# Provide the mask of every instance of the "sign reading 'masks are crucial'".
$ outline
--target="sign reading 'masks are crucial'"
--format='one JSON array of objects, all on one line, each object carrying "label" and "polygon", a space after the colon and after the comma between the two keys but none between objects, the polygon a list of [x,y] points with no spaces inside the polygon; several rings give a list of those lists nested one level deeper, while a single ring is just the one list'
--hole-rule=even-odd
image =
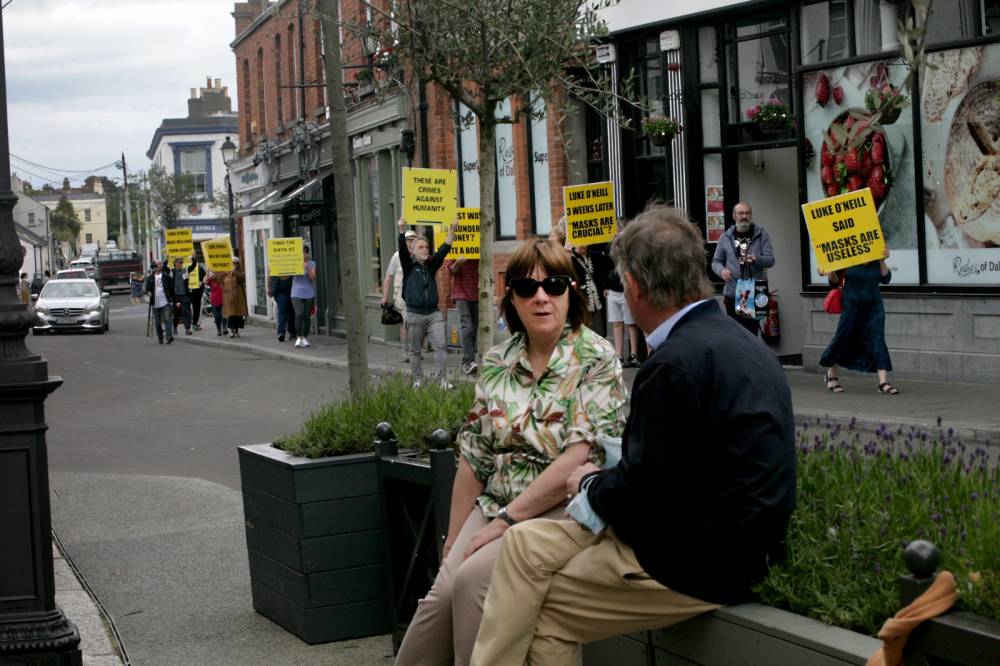
[{"label": "sign reading 'masks are crucial'", "polygon": [[457,204],[457,175],[455,170],[407,168],[402,168],[402,215],[408,224],[423,225],[451,224],[455,219]]},{"label": "sign reading 'masks are crucial'", "polygon": [[884,255],[885,243],[874,201],[870,189],[860,190],[805,204],[802,208],[820,270],[827,273],[879,259]]},{"label": "sign reading 'masks are crucial'", "polygon": [[571,245],[582,246],[610,242],[615,236],[617,229],[613,182],[600,182],[574,186],[563,187],[565,215],[567,224],[567,240]]}]

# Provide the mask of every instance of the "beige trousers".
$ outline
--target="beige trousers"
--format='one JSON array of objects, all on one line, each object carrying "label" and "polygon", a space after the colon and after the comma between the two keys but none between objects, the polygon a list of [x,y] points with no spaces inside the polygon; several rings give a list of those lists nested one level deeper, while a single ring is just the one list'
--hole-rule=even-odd
[{"label": "beige trousers", "polygon": [[685,595],[667,588],[650,577],[639,564],[631,548],[617,539],[610,530],[597,537],[571,520],[543,520],[539,519],[514,526],[505,533],[502,548],[486,598],[482,620],[471,662],[473,666],[521,666],[525,664],[544,666],[576,665],[581,663],[581,644],[630,632],[667,626],[720,607]]},{"label": "beige trousers", "polygon": [[[464,551],[475,534],[490,522],[477,505],[468,516],[426,597],[421,600],[405,635],[395,662],[399,666],[466,666],[469,662],[483,612],[483,606],[495,562],[499,554],[504,536],[482,547],[466,560],[462,560]],[[542,515],[548,517],[564,515],[564,506],[559,506]]]}]

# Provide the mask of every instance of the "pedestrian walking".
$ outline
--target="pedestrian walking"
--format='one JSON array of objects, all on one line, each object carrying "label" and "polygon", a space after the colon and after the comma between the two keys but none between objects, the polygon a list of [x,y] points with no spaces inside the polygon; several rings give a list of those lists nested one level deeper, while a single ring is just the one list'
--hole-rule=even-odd
[{"label": "pedestrian walking", "polygon": [[223,296],[223,310],[230,338],[241,338],[239,331],[245,326],[245,319],[248,313],[245,285],[246,286],[245,274],[241,268],[239,258],[234,256],[233,261],[234,269],[223,274],[222,280]]},{"label": "pedestrian walking", "polygon": [[201,331],[200,320],[204,291],[204,282],[206,275],[205,269],[197,262],[197,257],[191,256],[191,262],[186,268],[188,276],[188,286],[190,293],[191,315],[192,328],[196,331]]},{"label": "pedestrian walking", "polygon": [[426,239],[418,236],[413,242],[412,255],[408,249],[405,236],[406,220],[400,217],[397,223],[399,230],[397,244],[404,280],[403,294],[406,305],[406,320],[409,330],[409,344],[412,376],[414,387],[419,387],[422,380],[422,358],[421,353],[425,339],[429,341],[433,349],[438,370],[439,379],[444,386],[450,387],[446,379],[446,347],[443,316],[438,307],[438,295],[435,276],[451,247],[458,224],[452,223],[445,241],[431,257]]},{"label": "pedestrian walking", "polygon": [[[403,296],[403,287],[404,277],[401,266],[398,251],[391,257],[382,286],[382,295],[381,304],[386,305],[391,301],[403,320],[400,326],[400,341],[403,348],[403,362],[409,363],[408,334],[406,322],[406,308]],[[412,251],[412,246],[418,234],[410,228],[404,234],[408,251]]]},{"label": "pedestrian walking", "polygon": [[211,272],[206,277],[205,283],[209,290],[209,300],[212,310],[214,320],[217,330],[217,336],[228,335],[227,321],[223,314],[224,296],[221,277]]},{"label": "pedestrian walking", "polygon": [[754,335],[758,335],[760,326],[757,320],[737,313],[736,282],[741,279],[766,279],[766,269],[775,266],[775,258],[768,233],[763,227],[752,222],[752,210],[748,202],[738,202],[733,210],[734,225],[727,229],[717,243],[712,262],[712,271],[725,282],[723,293],[723,301],[726,313],[737,321]]},{"label": "pedestrian walking", "polygon": [[316,264],[310,257],[310,249],[308,245],[303,245],[303,274],[293,277],[290,297],[295,316],[295,324],[296,340],[295,347],[309,347],[308,335],[311,329],[311,318],[315,303],[316,291],[315,287],[316,275]]},{"label": "pedestrian walking", "polygon": [[183,322],[186,335],[192,335],[191,325],[192,321],[191,308],[191,294],[189,286],[188,272],[184,267],[182,258],[175,258],[172,275],[172,284],[174,295],[174,334],[178,332],[179,323]]},{"label": "pedestrian walking", "polygon": [[447,261],[445,266],[452,278],[451,296],[455,302],[460,318],[461,343],[463,356],[461,369],[465,375],[473,375],[477,372],[476,353],[479,312],[478,286],[479,278],[479,260],[461,258]]},{"label": "pedestrian walking", "polygon": [[820,359],[819,365],[828,368],[825,377],[825,387],[831,392],[840,393],[844,390],[837,376],[838,366],[859,372],[877,373],[878,393],[886,395],[899,395],[899,390],[888,382],[887,373],[892,370],[892,364],[885,340],[885,310],[879,287],[891,281],[891,271],[886,262],[890,252],[886,248],[882,259],[832,273],[828,277],[832,287],[843,287],[842,298],[842,310],[835,334]]},{"label": "pedestrian walking", "polygon": [[290,338],[296,338],[296,346],[299,346],[294,312],[291,300],[291,295],[293,284],[293,276],[269,276],[268,281],[267,294],[274,299],[277,313],[277,338],[279,342],[284,342],[287,333]]},{"label": "pedestrian walking", "polygon": [[174,305],[174,298],[172,281],[169,272],[163,271],[163,262],[157,260],[153,265],[153,272],[145,279],[144,292],[149,296],[149,306],[153,317],[158,343],[163,345],[165,336],[168,345],[173,342],[172,314]]},{"label": "pedestrian walking", "polygon": [[26,272],[21,272],[16,286],[16,290],[18,298],[23,304],[28,304],[30,301],[30,283]]}]

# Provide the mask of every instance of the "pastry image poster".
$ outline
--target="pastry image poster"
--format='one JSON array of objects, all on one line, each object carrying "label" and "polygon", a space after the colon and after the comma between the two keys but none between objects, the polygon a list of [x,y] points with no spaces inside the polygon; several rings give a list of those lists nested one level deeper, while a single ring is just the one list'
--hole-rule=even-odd
[{"label": "pastry image poster", "polygon": [[1000,285],[1000,45],[989,45],[932,53],[927,58],[936,67],[923,72],[921,106],[925,224],[928,281],[936,284],[983,285]]},{"label": "pastry image poster", "polygon": [[[899,57],[810,72],[803,76],[804,131],[813,156],[806,164],[806,200],[812,202],[869,189],[886,246],[892,251],[888,263],[893,272],[893,284],[918,284],[919,278],[917,198],[914,191],[917,163],[914,152],[913,129],[913,102],[904,84],[908,69]],[[826,279],[819,276],[816,253],[811,254],[811,282],[818,285],[826,284]],[[886,98],[892,98],[895,113],[882,113],[876,120],[875,112]]]}]

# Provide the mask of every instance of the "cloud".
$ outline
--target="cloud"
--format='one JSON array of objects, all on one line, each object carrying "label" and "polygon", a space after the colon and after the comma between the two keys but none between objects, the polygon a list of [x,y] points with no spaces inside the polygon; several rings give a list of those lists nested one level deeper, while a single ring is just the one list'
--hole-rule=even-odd
[{"label": "cloud", "polygon": [[16,0],[3,12],[11,152],[31,161],[62,169],[87,169],[116,160],[124,149],[131,170],[144,169],[150,164],[144,154],[162,118],[186,116],[190,88],[205,86],[206,77],[219,78],[228,88],[236,110],[235,58],[229,46],[234,36],[231,0],[103,0],[99,3],[70,0]]}]

